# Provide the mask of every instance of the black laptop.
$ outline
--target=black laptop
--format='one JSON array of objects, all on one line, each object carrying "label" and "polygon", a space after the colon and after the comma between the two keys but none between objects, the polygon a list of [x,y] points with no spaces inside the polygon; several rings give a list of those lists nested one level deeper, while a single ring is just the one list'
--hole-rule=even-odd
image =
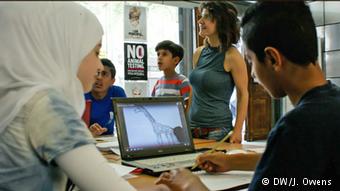
[{"label": "black laptop", "polygon": [[134,98],[116,98],[112,99],[114,107],[118,138],[121,156],[123,164],[144,169],[144,172],[157,176],[160,172],[178,168],[188,168],[194,165],[195,159],[199,153],[195,152],[193,141],[184,110],[183,97],[136,97]]}]

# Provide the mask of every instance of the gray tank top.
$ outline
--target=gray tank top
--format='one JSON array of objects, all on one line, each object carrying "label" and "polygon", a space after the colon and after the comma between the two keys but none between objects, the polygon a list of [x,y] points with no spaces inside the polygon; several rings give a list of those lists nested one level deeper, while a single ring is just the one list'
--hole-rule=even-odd
[{"label": "gray tank top", "polygon": [[190,74],[189,79],[192,86],[192,102],[189,115],[190,121],[190,125],[192,128],[201,127],[207,127],[218,128],[223,127],[228,128],[232,128],[232,115],[229,106],[230,99],[235,85],[231,73],[224,70],[224,64],[225,52],[220,52],[218,48],[208,46],[203,48],[196,67]]}]

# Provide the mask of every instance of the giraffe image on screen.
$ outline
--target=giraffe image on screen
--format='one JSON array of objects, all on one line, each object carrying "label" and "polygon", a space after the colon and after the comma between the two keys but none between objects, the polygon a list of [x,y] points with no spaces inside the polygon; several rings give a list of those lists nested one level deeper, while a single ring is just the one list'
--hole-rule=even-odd
[{"label": "giraffe image on screen", "polygon": [[137,113],[142,112],[147,119],[151,124],[153,129],[153,133],[156,135],[157,139],[157,143],[161,145],[166,144],[175,144],[179,142],[174,132],[174,129],[177,127],[172,127],[168,125],[164,124],[161,123],[156,120],[144,106],[138,106],[135,108],[135,112]]}]

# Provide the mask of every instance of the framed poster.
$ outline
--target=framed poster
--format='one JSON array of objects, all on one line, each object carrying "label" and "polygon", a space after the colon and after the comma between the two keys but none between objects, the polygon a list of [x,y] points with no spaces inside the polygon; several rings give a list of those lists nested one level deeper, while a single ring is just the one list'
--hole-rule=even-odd
[{"label": "framed poster", "polygon": [[147,34],[146,33],[146,8],[144,7],[133,6],[125,5],[124,10],[124,35],[125,41],[141,41],[145,42]]},{"label": "framed poster", "polygon": [[147,64],[147,46],[146,44],[136,43],[124,43],[124,58],[125,80],[147,80]]}]

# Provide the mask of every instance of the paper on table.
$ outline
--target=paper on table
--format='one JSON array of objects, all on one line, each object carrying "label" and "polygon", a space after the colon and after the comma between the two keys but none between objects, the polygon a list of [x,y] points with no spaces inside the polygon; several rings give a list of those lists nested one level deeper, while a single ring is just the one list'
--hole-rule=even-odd
[{"label": "paper on table", "polygon": [[113,147],[109,149],[115,154],[119,156],[121,155],[120,152],[119,147],[117,148],[118,147]]},{"label": "paper on table", "polygon": [[105,136],[107,135],[103,136],[95,137],[95,140],[98,142],[110,142],[115,141],[113,142],[118,141],[117,137],[115,136],[110,135],[112,136]]},{"label": "paper on table", "polygon": [[96,144],[96,147],[100,150],[110,150],[112,148],[119,148],[119,143],[117,138],[115,137],[111,137],[111,140],[108,142],[100,142]]},{"label": "paper on table", "polygon": [[129,175],[130,172],[134,170],[135,170],[135,168],[127,166],[126,166],[119,164],[113,163],[109,163],[110,166],[115,170],[118,175],[122,177],[128,175]]},{"label": "paper on table", "polygon": [[248,152],[246,150],[238,149],[234,149],[232,150],[228,150],[226,154],[242,154],[243,152],[243,154]]},{"label": "paper on table", "polygon": [[251,148],[249,149],[245,149],[247,150],[241,149],[235,149],[229,150],[228,149],[227,154],[233,154],[246,153],[253,152],[262,154],[260,153],[264,153],[265,149],[266,148]]},{"label": "paper on table", "polygon": [[231,188],[243,185],[248,184],[251,182],[254,172],[255,171],[231,171],[223,173],[209,174],[204,171],[200,171],[195,173],[196,174],[200,177],[201,181],[207,186],[209,190],[222,190]]},{"label": "paper on table", "polygon": [[118,142],[114,142],[112,141],[110,142],[98,143],[95,145],[99,148],[108,148],[115,147],[119,147],[119,143]]},{"label": "paper on table", "polygon": [[119,148],[119,146],[118,142],[105,142],[103,143],[97,143],[96,146],[99,150],[110,150],[112,148]]},{"label": "paper on table", "polygon": [[265,149],[264,147],[262,148],[255,148],[248,149],[246,150],[254,152],[259,153],[264,153]]}]

